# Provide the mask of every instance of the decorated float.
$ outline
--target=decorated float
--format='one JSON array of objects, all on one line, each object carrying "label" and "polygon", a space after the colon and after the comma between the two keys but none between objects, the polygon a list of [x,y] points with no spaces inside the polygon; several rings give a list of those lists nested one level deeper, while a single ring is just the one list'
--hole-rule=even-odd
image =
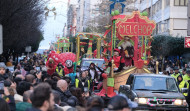
[{"label": "decorated float", "polygon": [[70,44],[69,39],[65,37],[61,37],[63,38],[58,38],[57,42],[56,42],[55,46],[57,53],[64,52],[69,52]]},{"label": "decorated float", "polygon": [[[76,53],[77,55],[76,60],[77,62],[80,61],[80,60],[84,54],[86,54],[85,58],[100,58],[101,41],[102,35],[103,34],[95,33],[88,33],[83,32],[75,34],[77,35],[76,42],[77,47],[76,48]],[[93,54],[92,48],[92,45],[94,40],[98,41],[97,42],[97,48]],[[83,42],[80,41],[84,39],[88,39],[89,41],[89,43]],[[84,46],[88,44],[88,48],[87,52],[85,52],[84,47]]]},{"label": "decorated float", "polygon": [[[147,69],[146,64],[147,66],[152,58],[151,53],[151,41],[153,40],[151,35],[156,25],[154,21],[150,20],[149,19],[144,13],[142,15],[139,11],[135,11],[130,15],[119,15],[119,11],[114,11],[116,12],[112,12],[112,19],[111,17],[112,23],[113,24],[106,26],[107,29],[103,37],[106,40],[107,34],[111,32],[111,40],[112,41],[108,42],[104,40],[104,44],[103,57],[107,63],[111,61],[107,60],[108,52],[113,56],[113,49],[125,46],[124,42],[128,43],[127,44],[126,47],[130,46],[127,50],[123,51],[124,58],[126,63],[125,64],[124,70],[120,72],[114,73],[114,62],[112,59],[112,64],[110,69],[111,69],[109,73],[103,75],[104,79],[103,84],[103,89],[99,92],[101,93],[96,93],[96,95],[103,96],[105,96],[105,93],[109,98],[117,94],[113,91],[119,89],[120,85],[125,85],[128,78],[130,74],[141,73],[152,73]],[[117,45],[116,43],[115,38],[119,39],[120,41]]]}]

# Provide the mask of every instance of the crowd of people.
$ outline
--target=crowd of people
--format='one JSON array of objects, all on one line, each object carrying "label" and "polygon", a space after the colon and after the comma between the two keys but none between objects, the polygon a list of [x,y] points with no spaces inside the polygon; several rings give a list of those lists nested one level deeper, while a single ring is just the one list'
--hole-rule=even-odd
[{"label": "crowd of people", "polygon": [[[96,96],[92,94],[93,90],[93,83],[98,79],[100,79],[96,70],[97,65],[91,63],[88,69],[81,71],[79,66],[77,66],[77,73],[72,73],[65,75],[64,72],[64,67],[60,62],[57,66],[55,71],[51,76],[47,71],[48,67],[46,67],[45,62],[45,58],[41,55],[35,55],[29,58],[27,57],[15,64],[14,72],[10,72],[7,68],[7,62],[3,61],[0,62],[0,111],[102,111],[107,110],[128,111],[132,108],[137,107],[137,104],[130,101],[126,96],[122,95],[118,95],[110,99],[110,101],[105,101],[100,97]],[[13,65],[12,61],[8,61],[9,66]]]}]

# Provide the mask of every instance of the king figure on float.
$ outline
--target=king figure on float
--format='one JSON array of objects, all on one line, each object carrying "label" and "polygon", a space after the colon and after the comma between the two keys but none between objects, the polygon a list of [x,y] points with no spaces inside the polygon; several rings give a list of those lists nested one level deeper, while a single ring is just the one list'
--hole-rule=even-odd
[{"label": "king figure on float", "polygon": [[123,57],[125,61],[125,66],[129,66],[133,65],[134,48],[133,45],[131,42],[132,41],[129,36],[124,36],[123,42],[122,42],[119,44],[117,44],[121,47],[119,47],[120,49],[120,53],[121,57]]}]

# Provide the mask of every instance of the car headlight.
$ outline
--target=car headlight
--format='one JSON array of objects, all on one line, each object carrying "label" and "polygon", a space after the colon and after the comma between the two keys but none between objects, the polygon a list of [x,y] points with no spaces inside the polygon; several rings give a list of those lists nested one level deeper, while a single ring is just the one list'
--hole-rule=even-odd
[{"label": "car headlight", "polygon": [[174,101],[174,105],[183,105],[183,101],[181,99],[177,99]]},{"label": "car headlight", "polygon": [[140,104],[147,104],[148,101],[147,98],[135,98],[134,101]]}]

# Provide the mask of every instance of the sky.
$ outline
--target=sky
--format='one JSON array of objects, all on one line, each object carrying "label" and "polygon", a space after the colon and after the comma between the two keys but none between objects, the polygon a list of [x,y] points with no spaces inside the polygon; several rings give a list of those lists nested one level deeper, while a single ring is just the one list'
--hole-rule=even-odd
[{"label": "sky", "polygon": [[[44,25],[42,30],[44,31],[43,37],[44,35],[44,39],[45,40],[41,41],[39,49],[49,49],[49,43],[53,41],[56,41],[56,35],[58,35],[62,36],[63,34],[63,30],[64,26],[67,21],[67,6],[68,0],[50,0],[50,1],[47,5],[48,9],[52,10],[55,6],[56,10],[55,12],[57,13],[56,19],[54,21],[54,16],[53,12],[49,12],[49,17],[48,15],[47,20],[44,21]],[[72,0],[69,2],[73,3],[76,3],[76,0]],[[44,16],[45,18],[45,13]]]}]

